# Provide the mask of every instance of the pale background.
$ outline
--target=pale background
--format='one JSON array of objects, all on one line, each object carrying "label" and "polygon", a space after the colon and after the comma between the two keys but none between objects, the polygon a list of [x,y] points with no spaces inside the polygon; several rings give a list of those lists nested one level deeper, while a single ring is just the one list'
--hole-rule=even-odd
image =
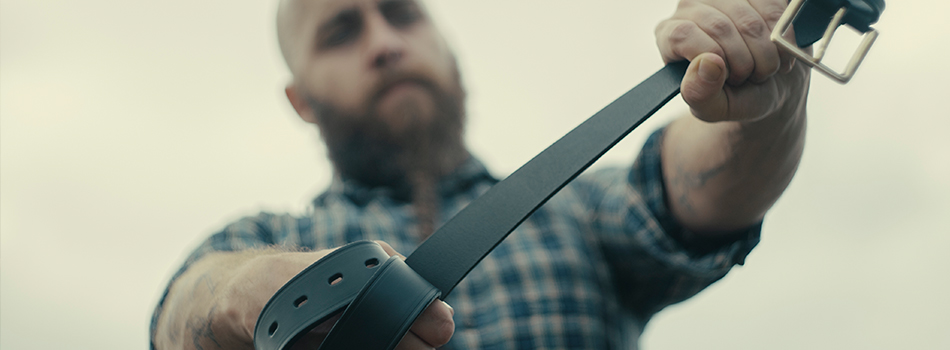
[{"label": "pale background", "polygon": [[[288,76],[278,54],[273,25],[274,1],[0,0],[0,295],[0,349],[146,349],[149,313],[171,273],[199,241],[232,220],[264,210],[300,212],[329,181],[329,169],[315,131],[298,120],[281,93]],[[694,299],[666,310],[649,325],[641,345],[649,349],[950,349],[950,257],[950,140],[950,120],[943,106],[948,97],[947,1],[892,0],[879,26],[882,36],[851,85],[842,86],[816,74],[812,85],[808,143],[801,170],[765,222],[763,241],[742,267]],[[491,1],[432,1],[431,8],[457,50],[470,95],[468,143],[497,175],[510,173],[535,153],[661,66],[653,38],[653,27],[676,6],[673,1]],[[686,109],[678,98],[597,165],[628,163],[649,131]]]}]

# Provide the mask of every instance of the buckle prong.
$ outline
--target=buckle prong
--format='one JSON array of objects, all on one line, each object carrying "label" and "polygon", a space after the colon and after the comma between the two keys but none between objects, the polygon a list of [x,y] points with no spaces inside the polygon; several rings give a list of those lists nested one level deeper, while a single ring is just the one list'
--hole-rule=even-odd
[{"label": "buckle prong", "polygon": [[796,15],[800,12],[806,0],[792,0],[788,7],[779,20],[769,38],[781,48],[793,55],[804,63],[816,69],[843,84],[847,83],[851,79],[878,36],[878,31],[871,28],[863,35],[863,39],[848,63],[844,71],[839,73],[821,62],[834,34],[847,12],[847,7],[842,7],[836,12],[821,39],[816,45],[814,54],[809,54],[799,48],[796,44],[785,39],[783,35],[790,27]]},{"label": "buckle prong", "polygon": [[815,63],[819,63],[823,58],[825,54],[833,36],[847,11],[846,8],[840,8],[836,13],[827,27],[821,39],[816,45],[813,57]]}]

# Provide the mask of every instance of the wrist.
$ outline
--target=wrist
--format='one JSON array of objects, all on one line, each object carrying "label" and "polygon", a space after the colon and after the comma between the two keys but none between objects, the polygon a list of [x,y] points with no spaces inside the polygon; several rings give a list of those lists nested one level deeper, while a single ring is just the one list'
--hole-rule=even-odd
[{"label": "wrist", "polygon": [[243,251],[241,252],[214,252],[208,253],[193,263],[170,283],[167,294],[157,309],[157,321],[153,330],[152,341],[155,349],[193,349],[197,347],[208,349],[222,348],[218,340],[229,340],[229,327],[222,328],[222,314],[226,314],[228,289],[240,268],[255,257],[259,251]]}]

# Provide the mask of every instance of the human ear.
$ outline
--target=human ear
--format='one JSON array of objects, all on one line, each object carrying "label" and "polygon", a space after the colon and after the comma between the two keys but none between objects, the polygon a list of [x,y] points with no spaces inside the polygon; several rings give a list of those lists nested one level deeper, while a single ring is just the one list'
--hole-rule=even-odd
[{"label": "human ear", "polygon": [[302,120],[308,123],[317,124],[317,119],[314,113],[315,112],[303,94],[300,93],[294,83],[289,83],[285,89],[285,93],[289,101]]}]

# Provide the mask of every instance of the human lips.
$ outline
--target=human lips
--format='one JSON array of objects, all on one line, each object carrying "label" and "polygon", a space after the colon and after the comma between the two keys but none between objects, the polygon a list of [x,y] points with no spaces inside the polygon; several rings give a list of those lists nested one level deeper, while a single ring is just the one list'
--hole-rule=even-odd
[{"label": "human lips", "polygon": [[408,79],[403,80],[399,80],[387,85],[386,87],[381,90],[378,96],[382,98],[387,97],[391,95],[400,95],[405,94],[413,90],[424,90],[423,85],[419,82],[414,80]]},{"label": "human lips", "polygon": [[406,78],[391,81],[379,90],[374,99],[373,108],[380,118],[389,122],[392,129],[399,130],[407,127],[414,121],[430,119],[434,111],[434,96],[425,80]]},{"label": "human lips", "polygon": [[375,104],[383,111],[390,110],[410,101],[417,103],[432,97],[424,82],[414,79],[400,79],[384,85],[384,87],[377,92],[374,98]]}]

